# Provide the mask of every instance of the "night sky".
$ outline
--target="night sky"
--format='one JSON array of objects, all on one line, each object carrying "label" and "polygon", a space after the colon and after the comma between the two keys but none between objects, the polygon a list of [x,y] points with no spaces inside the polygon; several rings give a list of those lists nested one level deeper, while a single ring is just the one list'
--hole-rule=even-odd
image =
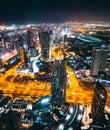
[{"label": "night sky", "polygon": [[0,2],[0,23],[9,24],[20,24],[39,23],[44,23],[42,22],[49,23],[57,23],[69,21],[77,21],[81,22],[98,21],[110,21],[110,4],[109,0],[3,0],[1,1]]}]

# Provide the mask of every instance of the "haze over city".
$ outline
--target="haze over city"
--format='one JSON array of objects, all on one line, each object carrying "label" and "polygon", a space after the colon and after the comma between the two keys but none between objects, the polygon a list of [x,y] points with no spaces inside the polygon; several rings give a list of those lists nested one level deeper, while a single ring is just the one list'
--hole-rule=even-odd
[{"label": "haze over city", "polygon": [[100,0],[58,0],[15,0],[17,1],[11,0],[9,1],[7,0],[3,1],[1,1],[0,6],[1,4],[0,11],[0,23],[3,24],[20,24],[39,23],[44,23],[42,22],[51,23],[59,23],[69,21],[89,22],[92,21],[104,21],[109,22],[110,20],[110,14],[109,16],[110,8],[110,2],[107,0],[108,1]]}]

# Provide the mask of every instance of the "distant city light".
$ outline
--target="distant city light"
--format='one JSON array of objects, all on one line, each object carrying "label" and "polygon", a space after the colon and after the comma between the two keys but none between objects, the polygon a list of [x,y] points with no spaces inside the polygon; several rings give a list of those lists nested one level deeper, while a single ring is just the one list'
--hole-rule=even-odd
[{"label": "distant city light", "polygon": [[75,35],[71,35],[71,38],[76,38],[76,36]]},{"label": "distant city light", "polygon": [[63,36],[66,35],[66,31],[61,31],[61,35]]},{"label": "distant city light", "polygon": [[10,53],[7,53],[3,55],[2,54],[1,59],[2,59],[10,55]]},{"label": "distant city light", "polygon": [[27,27],[31,27],[31,24],[28,24]]}]

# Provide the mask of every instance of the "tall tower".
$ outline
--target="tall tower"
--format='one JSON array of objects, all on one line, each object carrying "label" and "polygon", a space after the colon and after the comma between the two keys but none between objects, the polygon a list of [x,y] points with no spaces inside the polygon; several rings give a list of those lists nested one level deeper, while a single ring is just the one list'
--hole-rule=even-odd
[{"label": "tall tower", "polygon": [[65,103],[66,97],[66,71],[65,67],[64,60],[57,60],[59,61],[55,61],[52,72],[52,85],[51,89],[52,101],[51,99],[52,103],[52,106],[60,106]]},{"label": "tall tower", "polygon": [[22,69],[24,69],[26,64],[25,61],[25,49],[21,47],[20,50],[20,55],[21,59]]},{"label": "tall tower", "polygon": [[101,83],[97,82],[95,88],[94,89],[94,93],[92,103],[91,112],[92,110],[93,120],[94,124],[97,125],[101,124],[103,121],[104,109],[107,97],[107,95],[106,91],[104,87]]},{"label": "tall tower", "polygon": [[108,76],[110,79],[110,64],[109,62],[108,71]]},{"label": "tall tower", "polygon": [[108,54],[108,50],[104,50],[99,48],[100,49],[95,48],[93,51],[92,57],[91,70],[91,75],[96,76],[97,76],[99,71],[100,71],[104,72],[106,67],[106,63]]},{"label": "tall tower", "polygon": [[2,68],[3,67],[2,62],[2,58],[0,56],[0,73]]},{"label": "tall tower", "polygon": [[3,96],[3,92],[4,91],[0,90],[0,100]]},{"label": "tall tower", "polygon": [[28,31],[27,33],[28,37],[28,45],[29,49],[31,47],[36,47],[36,46],[37,42],[36,44],[37,40],[36,42],[37,36],[36,34],[37,28],[36,26],[31,26]]},{"label": "tall tower", "polygon": [[43,60],[48,60],[50,57],[50,35],[49,31],[41,31],[43,32],[39,32],[39,36],[41,47],[41,56]]}]

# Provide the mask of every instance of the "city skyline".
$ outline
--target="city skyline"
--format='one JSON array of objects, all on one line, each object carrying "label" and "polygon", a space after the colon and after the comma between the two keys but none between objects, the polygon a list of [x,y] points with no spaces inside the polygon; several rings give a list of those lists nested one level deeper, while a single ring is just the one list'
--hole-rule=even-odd
[{"label": "city skyline", "polygon": [[4,26],[0,26],[0,130],[37,130],[71,130],[95,130],[97,129],[106,130],[110,129],[110,23],[98,23],[92,22],[93,23],[66,22],[68,23],[54,24],[32,24]]},{"label": "city skyline", "polygon": [[49,0],[30,0],[32,1],[26,0],[20,0],[15,2],[14,0],[10,0],[9,2],[5,0],[6,1],[1,1],[0,16],[0,23],[3,24],[22,24],[27,23],[25,24],[32,23],[44,23],[42,22],[49,23],[59,23],[69,21],[81,21],[85,22],[94,21],[104,21],[108,22],[110,21],[110,17],[109,14],[110,10],[109,8],[110,2],[108,1],[105,2],[104,0],[94,0],[90,1],[84,0],[86,1],[80,1],[82,0],[77,1],[67,0],[69,1],[57,0],[53,1]]}]

